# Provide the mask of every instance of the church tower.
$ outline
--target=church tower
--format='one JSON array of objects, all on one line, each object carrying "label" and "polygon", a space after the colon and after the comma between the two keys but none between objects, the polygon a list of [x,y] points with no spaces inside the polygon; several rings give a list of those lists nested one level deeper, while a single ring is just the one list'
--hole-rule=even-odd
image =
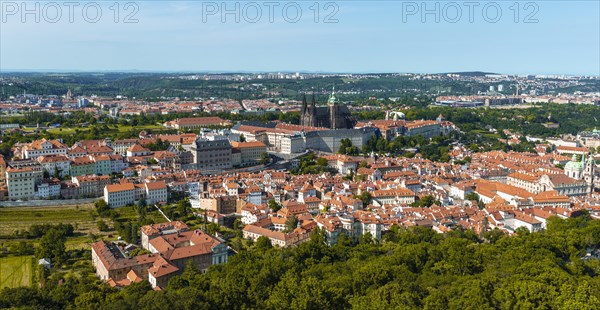
[{"label": "church tower", "polygon": [[311,106],[308,106],[306,95],[303,96],[301,111],[301,117],[300,124],[303,126],[314,126],[315,120],[315,111],[316,109],[314,100],[314,93],[312,101]]},{"label": "church tower", "polygon": [[303,96],[301,109],[300,124],[300,125],[305,126],[307,126],[308,107],[305,93]]},{"label": "church tower", "polygon": [[313,92],[311,103],[311,105],[309,109],[310,119],[310,125],[308,125],[314,127],[321,126],[317,124],[317,115],[316,98]]},{"label": "church tower", "polygon": [[306,94],[304,94],[303,97],[302,101],[301,114],[303,118],[307,112],[308,107],[307,105]]},{"label": "church tower", "polygon": [[330,128],[335,129],[336,129],[340,126],[338,115],[339,115],[338,110],[338,104],[337,99],[335,96],[335,86],[333,86],[332,94],[331,95],[328,101],[330,122]]},{"label": "church tower", "polygon": [[594,157],[590,155],[588,158],[587,162],[585,164],[583,171],[583,180],[586,182],[587,186],[587,193],[589,194],[593,192],[594,188],[594,180],[595,166],[595,162],[593,158]]}]

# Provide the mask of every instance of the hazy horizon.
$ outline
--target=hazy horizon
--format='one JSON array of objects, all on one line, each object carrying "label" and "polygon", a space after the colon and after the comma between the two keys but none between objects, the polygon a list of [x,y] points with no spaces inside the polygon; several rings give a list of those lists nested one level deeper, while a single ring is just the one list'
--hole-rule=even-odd
[{"label": "hazy horizon", "polygon": [[444,74],[473,73],[482,73],[492,75],[522,76],[527,75],[551,75],[574,76],[587,76],[600,77],[600,74],[580,74],[558,73],[537,73],[533,72],[525,73],[516,73],[494,72],[483,70],[463,70],[447,72],[400,72],[352,71],[338,71],[340,72],[324,71],[292,70],[251,71],[241,70],[192,70],[188,71],[176,70],[140,70],[136,69],[122,70],[81,70],[59,69],[0,69],[0,74],[20,73],[59,74],[57,73],[68,74],[90,74],[99,73],[103,74],[110,73],[124,73],[122,74],[133,73],[162,74],[254,74],[281,73],[292,74],[296,73],[305,74],[331,74],[335,75],[352,74],[362,75],[375,74],[433,74],[431,75]]}]

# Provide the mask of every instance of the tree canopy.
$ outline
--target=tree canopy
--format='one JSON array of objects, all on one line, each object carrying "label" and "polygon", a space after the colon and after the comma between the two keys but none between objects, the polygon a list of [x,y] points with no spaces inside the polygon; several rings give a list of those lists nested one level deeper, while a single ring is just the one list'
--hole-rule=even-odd
[{"label": "tree canopy", "polygon": [[43,287],[4,289],[0,292],[0,308],[19,307],[58,309],[137,308],[210,309],[438,309],[600,309],[600,262],[595,259],[583,259],[587,249],[597,248],[600,243],[600,221],[594,221],[584,211],[581,216],[565,220],[555,217],[548,219],[546,231],[531,233],[520,231],[510,237],[497,230],[486,232],[479,236],[470,231],[458,229],[443,235],[423,227],[400,228],[394,225],[379,242],[366,235],[356,243],[343,233],[334,246],[325,245],[326,236],[319,230],[313,234],[310,241],[294,248],[284,249],[273,247],[267,238],[260,239],[248,250],[241,251],[225,264],[213,266],[205,273],[188,267],[181,275],[171,279],[167,288],[161,291],[151,290],[147,282],[134,284],[122,290],[117,290],[99,282],[88,269],[77,276],[66,274],[50,276]]}]

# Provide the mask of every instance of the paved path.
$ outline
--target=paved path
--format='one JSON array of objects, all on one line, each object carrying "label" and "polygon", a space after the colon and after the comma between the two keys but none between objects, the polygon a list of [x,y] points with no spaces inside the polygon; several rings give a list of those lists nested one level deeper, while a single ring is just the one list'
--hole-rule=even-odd
[{"label": "paved path", "polygon": [[156,208],[163,216],[168,222],[172,222],[171,221],[166,215],[160,208],[158,205],[155,205]]},{"label": "paved path", "polygon": [[55,206],[73,205],[82,204],[93,203],[102,197],[97,198],[75,199],[53,200],[31,200],[18,202],[16,201],[0,201],[0,207],[32,207]]}]

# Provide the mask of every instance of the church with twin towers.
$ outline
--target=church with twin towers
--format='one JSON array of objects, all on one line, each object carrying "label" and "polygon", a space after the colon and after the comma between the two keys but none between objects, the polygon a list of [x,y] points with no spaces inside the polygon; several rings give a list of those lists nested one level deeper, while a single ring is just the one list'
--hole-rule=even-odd
[{"label": "church with twin towers", "polygon": [[317,106],[316,100],[314,94],[313,94],[310,106],[307,102],[306,95],[304,95],[302,103],[300,124],[303,126],[328,128],[333,129],[346,129],[353,128],[356,123],[349,110],[345,105],[339,103],[335,95],[335,87],[334,87],[326,106]]}]

